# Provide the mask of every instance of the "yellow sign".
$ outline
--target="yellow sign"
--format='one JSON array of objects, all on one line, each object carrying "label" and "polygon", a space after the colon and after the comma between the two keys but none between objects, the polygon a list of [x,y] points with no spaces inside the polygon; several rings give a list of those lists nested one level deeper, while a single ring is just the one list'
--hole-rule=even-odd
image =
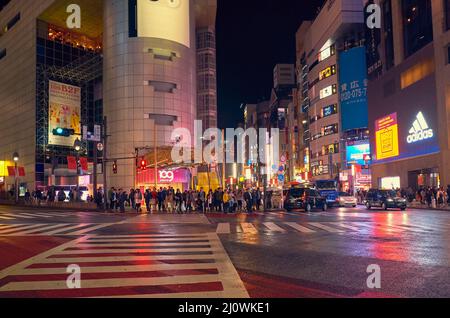
[{"label": "yellow sign", "polygon": [[395,113],[376,121],[376,140],[377,156],[377,160],[381,160],[399,156],[399,131],[398,127],[397,114]]}]

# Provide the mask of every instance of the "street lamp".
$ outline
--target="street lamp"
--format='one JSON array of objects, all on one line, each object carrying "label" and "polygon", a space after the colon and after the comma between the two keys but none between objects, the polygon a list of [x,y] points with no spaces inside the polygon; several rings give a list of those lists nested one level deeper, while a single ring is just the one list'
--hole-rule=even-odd
[{"label": "street lamp", "polygon": [[18,152],[14,152],[13,156],[13,160],[15,165],[15,192],[14,190],[15,196],[15,203],[17,204],[19,200],[18,185],[18,162],[20,158]]},{"label": "street lamp", "polygon": [[80,152],[82,148],[82,144],[80,140],[77,138],[74,143],[74,146],[73,146],[76,152],[76,165],[77,163],[76,172],[77,183],[76,190],[76,196],[75,200],[78,201],[79,195],[79,180],[80,170],[79,172],[80,165],[79,160],[80,162]]}]

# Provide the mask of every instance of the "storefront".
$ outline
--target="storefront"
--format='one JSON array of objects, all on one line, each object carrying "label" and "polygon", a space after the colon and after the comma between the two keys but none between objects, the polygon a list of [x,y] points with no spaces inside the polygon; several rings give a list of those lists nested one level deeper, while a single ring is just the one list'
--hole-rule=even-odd
[{"label": "storefront", "polygon": [[[185,168],[179,168],[177,169],[158,169],[157,181],[156,188],[168,188],[169,186],[177,190],[184,191],[190,189],[191,181],[191,174],[189,169]],[[146,190],[155,188],[155,173],[154,169],[149,169],[137,172],[136,183],[138,188]]]}]

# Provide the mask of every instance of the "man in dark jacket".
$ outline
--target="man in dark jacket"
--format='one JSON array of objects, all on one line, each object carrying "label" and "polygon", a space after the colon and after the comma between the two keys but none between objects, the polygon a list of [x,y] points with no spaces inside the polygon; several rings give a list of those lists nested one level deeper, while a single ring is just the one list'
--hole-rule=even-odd
[{"label": "man in dark jacket", "polygon": [[246,200],[247,209],[248,213],[252,213],[252,211],[253,197],[250,189],[249,189],[245,192],[244,197],[245,202]]}]

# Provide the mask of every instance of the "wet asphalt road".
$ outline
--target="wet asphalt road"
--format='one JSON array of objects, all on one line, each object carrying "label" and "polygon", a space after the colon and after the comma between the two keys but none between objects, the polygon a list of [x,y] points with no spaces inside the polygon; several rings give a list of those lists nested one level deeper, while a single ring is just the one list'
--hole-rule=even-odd
[{"label": "wet asphalt road", "polygon": [[[228,297],[234,293],[244,296],[257,297],[450,297],[450,212],[421,210],[395,211],[366,210],[362,208],[340,208],[324,212],[313,212],[308,214],[301,212],[275,212],[234,215],[211,214],[206,217],[198,215],[187,216],[169,215],[139,215],[129,213],[125,215],[83,212],[33,210],[22,208],[0,207],[0,296],[29,296],[22,289],[39,290],[30,282],[11,287],[9,275],[26,281],[29,269],[21,263],[68,242],[93,235],[107,238],[111,247],[95,259],[99,267],[106,266],[103,261],[119,256],[113,253],[119,249],[125,253],[135,248],[137,253],[126,254],[131,260],[140,259],[142,245],[147,239],[153,242],[158,235],[170,239],[180,237],[178,242],[168,241],[161,245],[174,244],[179,248],[168,254],[172,259],[187,257],[194,254],[201,260],[210,252],[203,250],[208,246],[221,256],[216,258],[219,275],[209,282],[212,267],[207,274],[191,272],[199,268],[184,268],[182,264],[177,267],[192,271],[174,282],[182,284],[193,283],[196,287],[181,289],[187,295],[170,292],[171,296],[182,295],[188,297]],[[161,281],[161,290],[135,289],[131,292],[120,289],[123,282],[115,276],[118,281],[98,281],[99,286],[108,290],[99,290],[100,294],[123,296],[163,294],[172,288],[170,279]],[[367,267],[374,264],[381,268],[381,289],[370,289],[367,285]],[[116,268],[127,270],[173,270],[162,265],[147,264],[148,268],[127,267],[128,263],[116,263]],[[92,243],[88,242],[80,247],[71,244],[67,251],[56,252],[75,257],[87,256],[69,252],[86,249]],[[134,282],[138,285],[156,285],[135,275]],[[75,296],[97,296],[92,288],[87,294],[76,294]],[[37,274],[55,274],[48,270],[35,270]],[[130,241],[134,246],[115,246]],[[192,252],[177,254],[192,246]],[[59,295],[60,290],[54,289],[50,295]],[[37,293],[36,297],[49,297],[45,294]],[[43,276],[42,280],[54,279]],[[200,277],[196,286],[195,277]],[[91,287],[98,287],[94,281]],[[239,286],[232,285],[237,280]]]}]

